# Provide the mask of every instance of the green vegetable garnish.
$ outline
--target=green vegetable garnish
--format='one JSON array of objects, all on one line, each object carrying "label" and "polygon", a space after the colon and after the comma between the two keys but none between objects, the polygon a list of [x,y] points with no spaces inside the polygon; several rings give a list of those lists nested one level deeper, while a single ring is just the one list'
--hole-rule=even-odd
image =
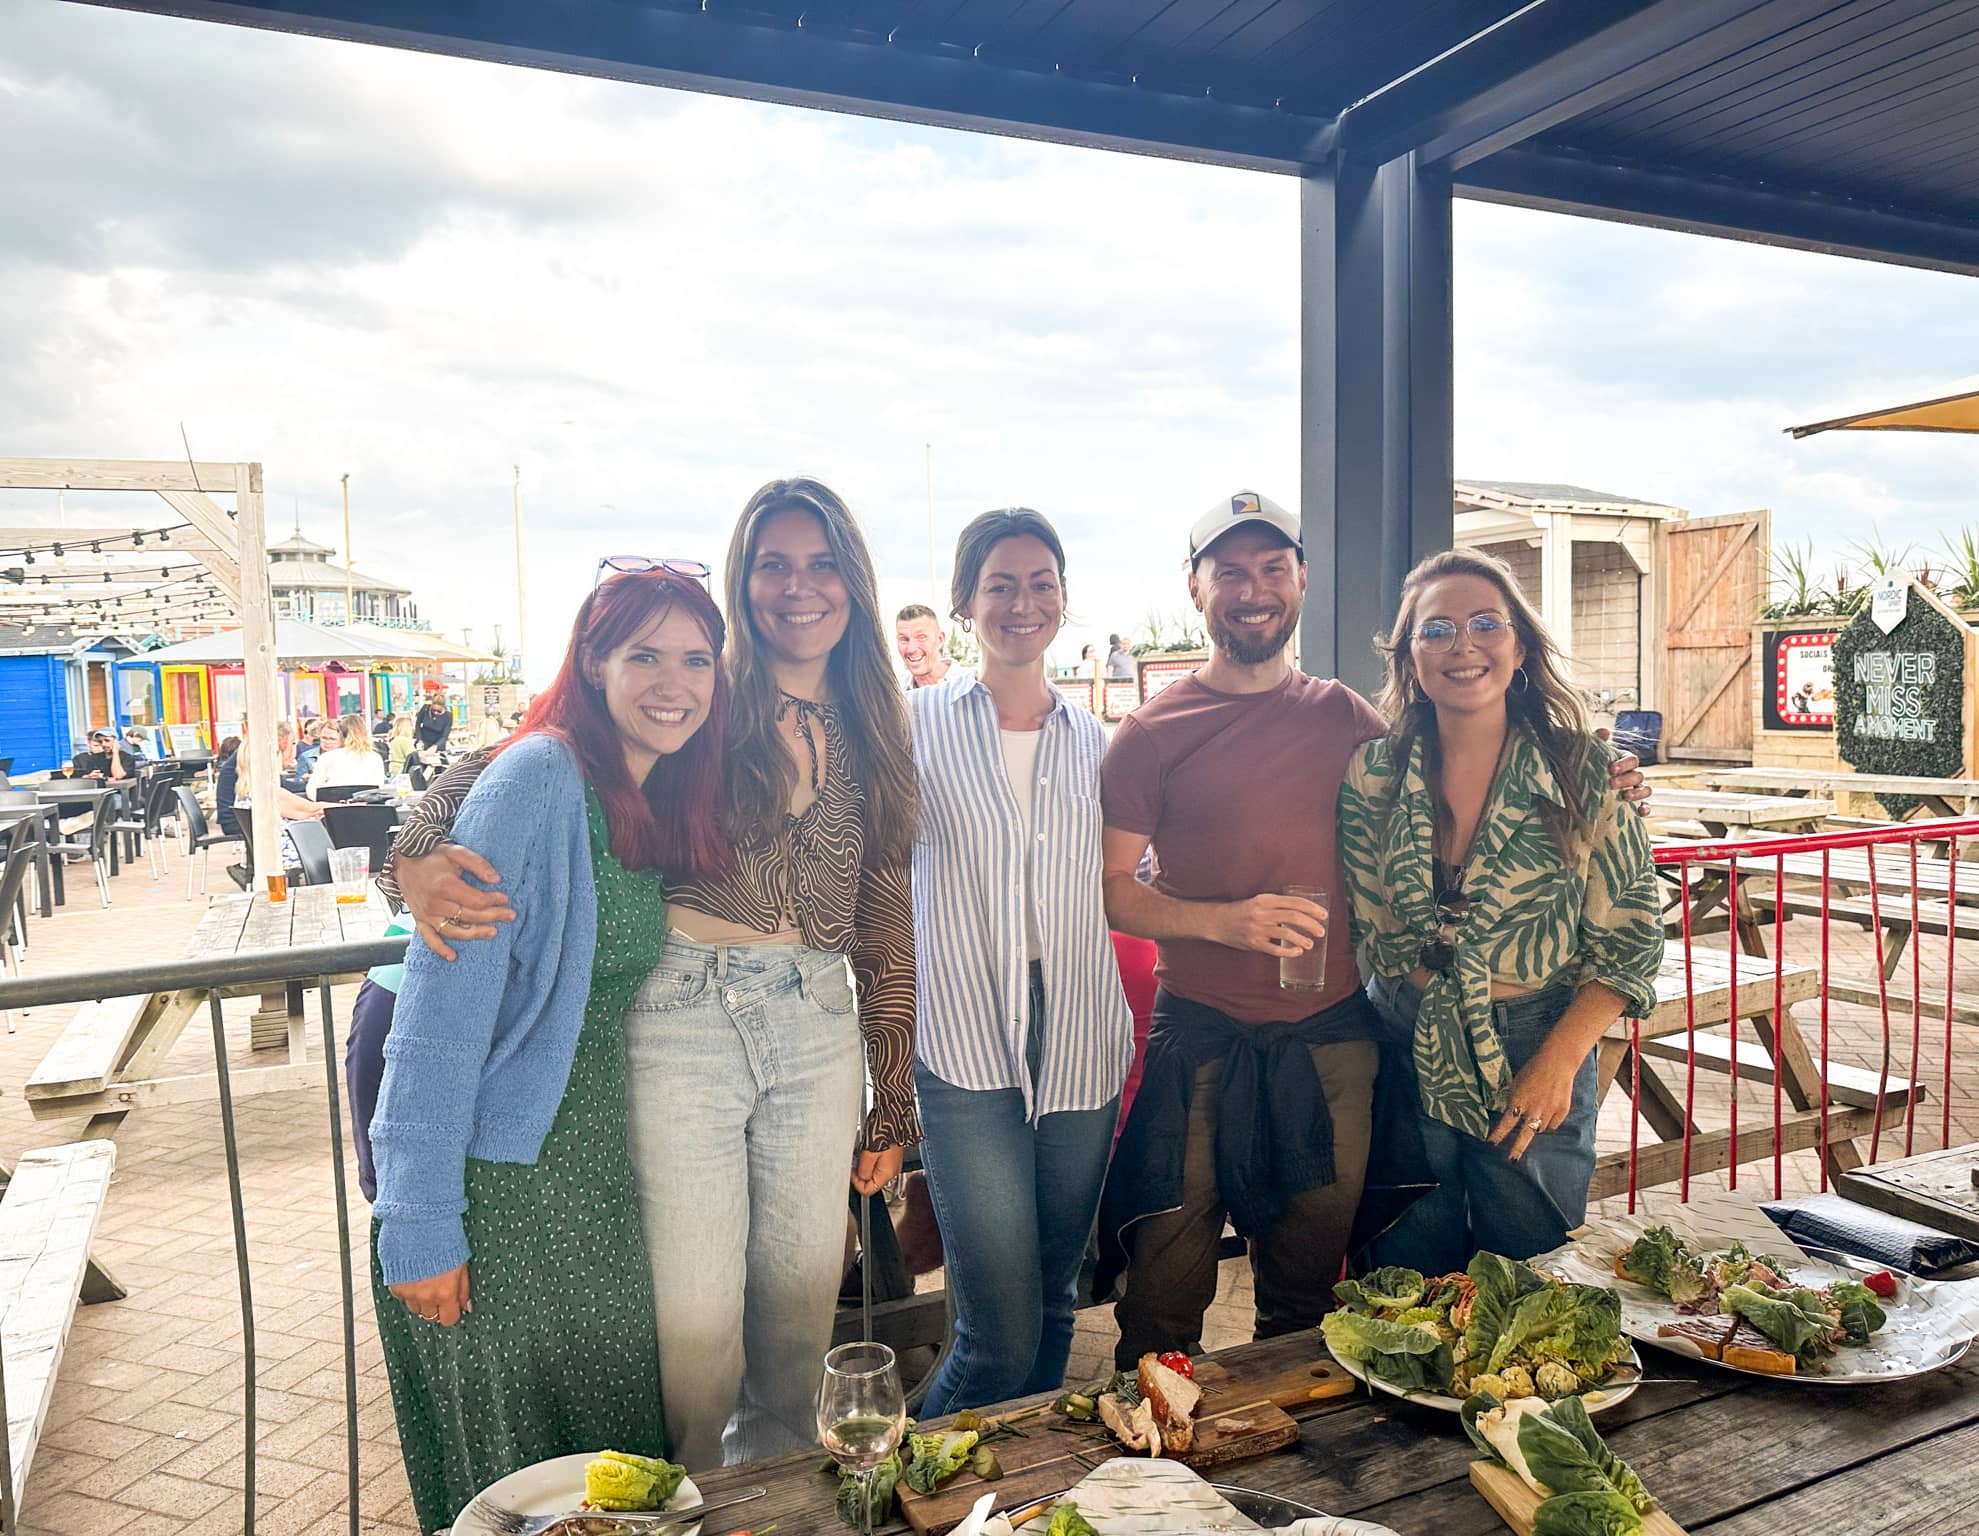
[{"label": "green vegetable garnish", "polygon": [[671,1499],[685,1475],[685,1468],[660,1459],[607,1450],[587,1465],[585,1475],[585,1500],[595,1509],[619,1512],[659,1510]]},{"label": "green vegetable garnish", "polygon": [[1064,1501],[1055,1506],[1044,1536],[1099,1536],[1097,1530],[1082,1515],[1074,1502]]},{"label": "green vegetable garnish", "polygon": [[979,1437],[975,1430],[951,1430],[946,1433],[909,1435],[909,1455],[903,1480],[912,1490],[930,1496],[945,1481],[959,1471],[967,1463]]}]

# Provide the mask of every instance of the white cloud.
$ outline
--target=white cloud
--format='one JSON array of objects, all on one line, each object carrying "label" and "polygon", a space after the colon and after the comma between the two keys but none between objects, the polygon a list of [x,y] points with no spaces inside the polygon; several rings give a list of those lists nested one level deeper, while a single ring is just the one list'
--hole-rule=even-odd
[{"label": "white cloud", "polygon": [[[509,466],[522,464],[528,524],[531,674],[545,676],[601,552],[721,556],[735,511],[763,479],[804,470],[841,488],[867,523],[890,605],[930,597],[923,444],[933,443],[939,582],[961,522],[990,505],[1037,505],[1067,536],[1074,608],[1093,631],[1139,627],[1150,609],[1181,610],[1181,532],[1203,506],[1242,484],[1298,498],[1297,187],[1284,179],[930,130],[35,0],[0,11],[0,401],[7,454],[175,457],[181,420],[201,458],[255,457],[266,465],[271,521],[337,542],[339,474],[351,473],[357,563],[404,580],[448,627],[514,625]],[[1923,438],[1786,440],[1779,428],[1844,410],[1928,395],[1971,367],[1979,288],[1957,279],[1465,205],[1458,216],[1458,468],[1473,475],[1576,481],[1710,511],[1771,504],[1780,535],[1835,546],[1883,522],[1936,533],[1970,515],[1974,443]]]}]

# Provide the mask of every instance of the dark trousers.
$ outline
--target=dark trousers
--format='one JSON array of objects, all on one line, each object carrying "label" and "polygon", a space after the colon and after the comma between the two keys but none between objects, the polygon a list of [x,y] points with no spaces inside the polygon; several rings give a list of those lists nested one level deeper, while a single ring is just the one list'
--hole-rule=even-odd
[{"label": "dark trousers", "polygon": [[[1256,1308],[1255,1336],[1261,1339],[1316,1326],[1333,1304],[1332,1287],[1340,1277],[1366,1173],[1379,1051],[1371,1040],[1309,1046],[1332,1119],[1335,1181],[1294,1196],[1280,1221],[1250,1245]],[[1125,1294],[1115,1308],[1120,1334],[1116,1366],[1130,1370],[1145,1352],[1199,1349],[1203,1316],[1215,1297],[1219,1251],[1227,1214],[1216,1180],[1215,1155],[1217,1099],[1223,1063],[1216,1061],[1199,1068],[1194,1081],[1187,1135],[1182,1206],[1144,1219],[1133,1227]]]}]

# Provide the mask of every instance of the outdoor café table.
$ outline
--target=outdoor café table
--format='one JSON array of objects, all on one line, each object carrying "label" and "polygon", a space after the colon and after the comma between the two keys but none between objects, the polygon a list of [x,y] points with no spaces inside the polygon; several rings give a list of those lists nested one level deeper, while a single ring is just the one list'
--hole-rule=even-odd
[{"label": "outdoor caf\u00e9 table", "polygon": [[1833,802],[1808,798],[1713,791],[1668,790],[1657,788],[1651,803],[1651,818],[1660,821],[1690,820],[1702,823],[1713,839],[1723,838],[1733,829],[1773,832],[1814,831],[1834,810]]},{"label": "outdoor caf\u00e9 table", "polygon": [[[291,1007],[290,992],[303,984],[346,984],[363,979],[360,969],[323,975],[293,974],[285,980],[236,985],[194,984],[179,989],[85,1005],[25,1085],[23,1097],[36,1118],[92,1117],[80,1140],[112,1134],[134,1107],[209,1099],[217,1094],[217,1080],[209,1062],[190,1075],[163,1076],[165,1061],[185,1029],[214,997],[259,996],[263,1000],[252,1029],[259,1040],[287,1044],[286,1062],[231,1072],[233,1097],[309,1087],[322,1082],[323,1065],[307,1060],[305,1022],[299,1006]],[[338,905],[333,885],[291,886],[287,902],[271,903],[264,892],[215,900],[190,939],[182,959],[214,962],[300,947],[379,940],[389,920],[385,900],[374,891],[363,904]]]},{"label": "outdoor caf\u00e9 table", "polygon": [[[1597,1421],[1612,1450],[1639,1473],[1673,1519],[1692,1536],[1856,1536],[1873,1530],[1943,1536],[1979,1528],[1979,1364],[1973,1358],[1924,1376],[1876,1387],[1831,1388],[1735,1375],[1647,1347],[1641,1350],[1653,1384]],[[1211,1480],[1296,1499],[1331,1514],[1379,1523],[1404,1536],[1505,1536],[1507,1527],[1469,1483],[1468,1467],[1479,1456],[1452,1414],[1360,1393],[1289,1410],[1301,1423],[1301,1440],[1288,1450],[1214,1468]],[[733,1512],[727,1523],[818,1536],[843,1530],[833,1517],[834,1476],[820,1471],[822,1451],[807,1450],[694,1475],[704,1497],[711,1500],[755,1484],[768,1487],[767,1496]],[[1306,1332],[1211,1353],[1207,1357],[1254,1378],[1315,1357],[1315,1334]],[[1067,1487],[1078,1483],[1087,1469],[1068,1459]],[[1028,1433],[1056,1432],[1031,1419],[1020,1426]],[[908,1530],[898,1521],[881,1528],[890,1534]]]},{"label": "outdoor caf\u00e9 table", "polygon": [[65,886],[62,860],[50,854],[48,844],[59,840],[59,806],[49,803],[34,808],[18,807],[0,807],[0,835],[27,821],[37,821],[41,824],[35,829],[37,870],[40,893],[40,911],[43,918],[52,917],[54,906],[65,904]]},{"label": "outdoor caf\u00e9 table", "polygon": [[1754,766],[1711,771],[1702,776],[1707,786],[1717,790],[1839,799],[1854,794],[1897,795],[1916,797],[1919,803],[1909,813],[1945,817],[1979,814],[1979,779],[1960,779],[1907,775],[1892,775]]}]

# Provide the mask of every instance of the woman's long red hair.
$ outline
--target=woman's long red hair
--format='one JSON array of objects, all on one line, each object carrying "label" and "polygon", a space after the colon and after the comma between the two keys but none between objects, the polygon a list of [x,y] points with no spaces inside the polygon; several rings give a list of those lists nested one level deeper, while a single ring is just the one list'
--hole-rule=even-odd
[{"label": "woman's long red hair", "polygon": [[[532,701],[523,725],[496,753],[533,733],[548,732],[562,739],[576,754],[586,779],[599,796],[609,825],[611,852],[628,869],[658,868],[674,878],[703,880],[726,871],[731,851],[721,829],[722,765],[728,704],[728,682],[719,658],[725,641],[725,621],[711,596],[697,581],[664,570],[616,575],[595,589],[579,610],[563,663],[549,687]],[[698,622],[716,659],[708,718],[680,751],[661,757],[642,786],[633,782],[602,692],[585,677],[585,660],[602,661],[676,607]]]}]

